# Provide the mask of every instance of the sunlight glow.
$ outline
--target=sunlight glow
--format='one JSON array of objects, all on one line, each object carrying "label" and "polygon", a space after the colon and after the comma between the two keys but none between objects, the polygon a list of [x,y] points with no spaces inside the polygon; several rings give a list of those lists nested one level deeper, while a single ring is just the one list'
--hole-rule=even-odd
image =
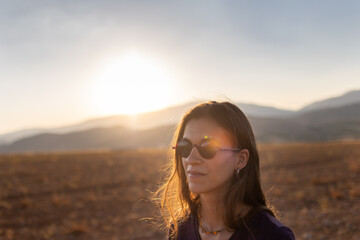
[{"label": "sunlight glow", "polygon": [[154,59],[140,55],[135,52],[117,59],[112,60],[101,69],[95,80],[93,88],[93,95],[94,105],[98,114],[133,114],[155,110],[165,107],[172,103],[172,98],[176,82],[173,77],[168,71],[166,67]]}]

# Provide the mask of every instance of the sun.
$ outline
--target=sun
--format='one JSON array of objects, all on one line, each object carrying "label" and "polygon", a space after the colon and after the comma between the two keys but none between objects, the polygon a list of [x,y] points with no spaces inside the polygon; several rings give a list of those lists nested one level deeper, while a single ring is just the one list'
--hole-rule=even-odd
[{"label": "sun", "polygon": [[154,58],[152,58],[135,53],[131,53],[118,58],[114,59],[107,63],[102,67],[94,81],[93,90],[93,97],[94,105],[98,114],[133,114],[155,110],[168,106],[172,101],[176,83],[175,78],[163,64]]}]

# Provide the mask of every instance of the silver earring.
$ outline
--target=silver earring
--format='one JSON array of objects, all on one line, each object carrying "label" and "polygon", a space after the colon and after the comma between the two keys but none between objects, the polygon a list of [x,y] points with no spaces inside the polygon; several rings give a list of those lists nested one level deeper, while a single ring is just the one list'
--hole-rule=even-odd
[{"label": "silver earring", "polygon": [[241,168],[237,169],[237,175],[239,175],[240,169]]}]

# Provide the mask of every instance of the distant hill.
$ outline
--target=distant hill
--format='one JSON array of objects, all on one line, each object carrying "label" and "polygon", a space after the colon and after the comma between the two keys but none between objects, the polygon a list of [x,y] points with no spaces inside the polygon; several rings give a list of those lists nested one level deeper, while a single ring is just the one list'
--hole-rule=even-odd
[{"label": "distant hill", "polygon": [[[353,139],[360,138],[360,103],[333,108],[305,112],[295,116],[274,118],[270,117],[265,118],[248,116],[253,128],[258,141],[265,142],[326,141],[330,140]],[[118,127],[96,128],[64,134],[41,134],[19,140],[7,145],[0,146],[0,152],[50,151],[83,150],[110,149],[168,147],[173,134],[175,125],[170,124],[162,126],[143,130],[130,129],[125,127]]]},{"label": "distant hill", "polygon": [[17,140],[25,137],[32,136],[36,135],[42,132],[46,132],[47,130],[48,129],[35,128],[33,129],[25,129],[5,134],[0,135],[0,145],[1,145],[13,142]]},{"label": "distant hill", "polygon": [[172,137],[174,127],[168,125],[146,130],[135,130],[122,127],[99,128],[64,134],[41,134],[19,140],[7,145],[0,146],[0,152],[35,152],[58,151],[81,150],[101,150],[105,149],[110,150],[135,148],[158,147],[168,146]]},{"label": "distant hill", "polygon": [[[87,130],[95,128],[105,128],[121,126],[127,128],[140,130],[149,129],[160,126],[173,124],[174,125],[180,120],[182,116],[191,106],[195,106],[197,102],[193,102],[185,104],[171,107],[162,110],[134,115],[119,115],[109,116],[91,119],[77,124],[57,128],[45,129],[32,129],[24,130],[2,135],[0,135],[0,144],[8,144],[23,138],[45,133],[60,134],[71,133],[71,132]],[[248,115],[262,117],[278,117],[289,116],[294,113],[291,111],[283,110],[270,107],[251,104],[240,104],[239,102],[238,106]]]},{"label": "distant hill", "polygon": [[247,116],[262,117],[287,117],[292,116],[296,114],[296,111],[286,110],[276,108],[267,106],[263,106],[259,105],[251,104],[238,103],[237,105]]},{"label": "distant hill", "polygon": [[355,139],[360,138],[360,103],[340,107],[308,112],[287,118],[259,118],[249,117],[258,140],[266,142],[277,142],[300,141],[322,141],[348,139]]},{"label": "distant hill", "polygon": [[178,106],[175,106],[168,108],[162,110],[134,115],[118,115],[101,117],[92,119],[79,123],[72,125],[62,127],[46,129],[29,129],[6,134],[0,135],[0,144],[9,144],[20,139],[46,133],[53,134],[63,134],[87,130],[95,128],[106,128],[122,126],[126,128],[142,130],[143,129],[149,129],[160,126],[164,125],[175,124],[181,117],[184,112],[193,105],[196,103],[189,103]]},{"label": "distant hill", "polygon": [[299,110],[299,112],[304,112],[316,110],[323,109],[338,107],[349,105],[357,103],[360,103],[360,90],[356,90],[345,93],[344,95],[343,95],[327,99],[321,101],[315,102],[306,106]]},{"label": "distant hill", "polygon": [[[360,102],[360,91],[352,91],[338,97],[331,98],[308,105],[298,111],[290,111],[271,107],[252,104],[238,103],[237,104],[249,118],[253,125],[258,137],[262,141],[317,141],[344,138],[357,138],[359,106]],[[114,139],[122,139],[122,136],[132,136],[132,134],[144,133],[149,134],[146,130],[151,131],[156,128],[162,128],[162,126],[173,126],[180,120],[182,115],[191,107],[197,104],[197,101],[185,104],[171,107],[162,110],[134,115],[118,115],[95,118],[76,124],[62,127],[47,129],[27,129],[6,134],[0,135],[0,151],[13,149],[15,151],[23,149],[57,149],[50,144],[59,140],[62,143],[57,148],[67,149],[71,146],[78,147],[93,147],[86,138],[74,143],[71,139],[77,139],[80,135],[89,136],[100,134],[108,136],[113,134],[105,134],[106,131],[114,131]],[[94,146],[105,146],[112,147],[113,145],[100,144],[98,140]],[[122,143],[113,147],[123,148],[127,147],[126,143]],[[58,139],[67,139],[68,145],[60,140]],[[84,146],[80,146],[84,140]],[[33,142],[29,146],[29,141]],[[129,143],[129,147],[134,145]],[[48,148],[43,146],[51,146]]]}]

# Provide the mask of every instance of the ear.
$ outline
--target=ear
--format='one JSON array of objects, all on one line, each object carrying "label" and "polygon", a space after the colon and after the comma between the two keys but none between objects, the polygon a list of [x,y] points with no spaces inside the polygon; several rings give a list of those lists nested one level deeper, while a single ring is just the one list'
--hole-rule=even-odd
[{"label": "ear", "polygon": [[246,149],[244,149],[236,153],[236,158],[237,156],[235,169],[238,170],[236,169],[241,169],[245,167],[248,161],[249,157],[249,151]]}]

